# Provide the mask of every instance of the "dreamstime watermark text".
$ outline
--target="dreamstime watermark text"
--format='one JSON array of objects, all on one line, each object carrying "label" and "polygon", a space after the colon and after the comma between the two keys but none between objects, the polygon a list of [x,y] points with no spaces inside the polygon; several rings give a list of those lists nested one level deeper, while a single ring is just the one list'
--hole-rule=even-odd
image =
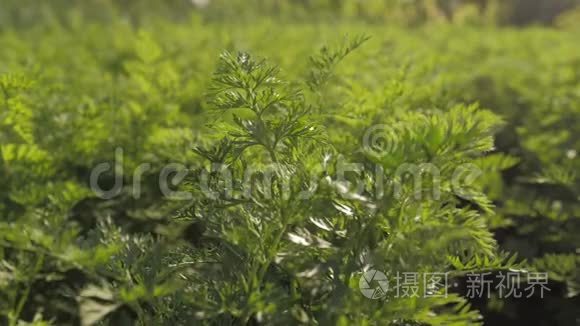
[{"label": "dreamstime watermark text", "polygon": [[[164,197],[173,200],[190,200],[194,198],[191,192],[180,190],[180,185],[187,180],[196,182],[195,187],[209,199],[251,199],[254,190],[259,188],[261,197],[269,199],[276,195],[280,195],[286,198],[292,195],[305,200],[311,198],[323,183],[332,183],[345,198],[368,198],[379,199],[389,193],[398,199],[411,196],[418,200],[428,197],[435,200],[440,199],[444,190],[466,199],[470,199],[472,186],[483,173],[475,164],[469,163],[458,164],[449,172],[449,166],[439,166],[430,162],[414,163],[404,163],[386,171],[383,165],[347,161],[344,156],[335,157],[332,169],[328,168],[326,159],[320,162],[320,166],[311,166],[312,174],[306,173],[307,183],[304,173],[296,173],[297,167],[287,164],[277,163],[255,166],[246,166],[243,171],[234,170],[230,164],[212,163],[204,168],[194,167],[179,163],[170,163],[160,168],[150,163],[139,164],[130,171],[124,171],[125,161],[123,148],[116,148],[113,162],[104,162],[96,165],[92,170],[90,176],[90,188],[100,198],[111,199],[121,194],[126,187],[130,185],[132,195],[136,200],[142,196],[145,175],[156,171],[158,189]],[[387,155],[399,150],[395,135],[406,131],[393,129],[383,125],[376,125],[366,130],[362,140],[362,150],[372,155]],[[109,182],[101,182],[105,178]]]},{"label": "dreamstime watermark text", "polygon": [[[403,163],[390,173],[386,173],[379,164],[368,170],[368,165],[346,161],[343,157],[338,157],[333,175],[312,174],[308,183],[297,191],[292,187],[304,180],[294,178],[304,178],[294,173],[295,166],[278,163],[262,165],[258,168],[247,166],[242,173],[234,173],[231,166],[226,164],[212,163],[208,168],[200,169],[180,163],[168,163],[158,171],[157,184],[163,196],[172,200],[192,200],[192,193],[179,190],[179,185],[189,178],[197,183],[197,187],[208,199],[239,199],[251,197],[253,189],[260,188],[262,197],[269,199],[275,195],[272,186],[277,183],[283,196],[288,196],[292,193],[297,194],[297,198],[306,200],[312,197],[321,184],[330,182],[334,183],[345,198],[360,198],[364,195],[379,199],[389,191],[398,199],[409,195],[420,201],[425,195],[434,200],[440,199],[444,188],[463,198],[469,197],[469,189],[482,173],[476,165],[468,163],[456,166],[452,172],[443,176],[439,167],[431,163]],[[153,170],[153,163],[141,163],[128,174],[123,169],[124,153],[123,148],[116,148],[114,162],[104,162],[95,166],[90,175],[90,188],[100,198],[111,199],[119,196],[130,181],[132,195],[136,200],[141,197],[144,184],[144,176]],[[106,186],[100,181],[107,177],[109,181]],[[369,188],[368,179],[373,180]],[[322,167],[318,167],[314,170],[320,171]]]}]

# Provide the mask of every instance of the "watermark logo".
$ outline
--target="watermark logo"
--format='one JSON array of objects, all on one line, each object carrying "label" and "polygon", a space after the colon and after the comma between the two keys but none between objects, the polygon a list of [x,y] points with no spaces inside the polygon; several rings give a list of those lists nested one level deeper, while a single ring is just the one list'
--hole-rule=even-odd
[{"label": "watermark logo", "polygon": [[[193,193],[181,187],[187,180],[208,199],[251,199],[256,192],[266,199],[270,199],[277,195],[287,198],[295,194],[299,200],[307,200],[313,196],[320,185],[330,180],[343,198],[366,200],[370,198],[379,200],[386,194],[390,194],[400,201],[411,197],[416,200],[431,199],[440,201],[442,194],[449,192],[468,200],[477,193],[473,191],[478,179],[484,174],[477,165],[470,163],[462,163],[452,167],[436,165],[430,162],[402,162],[396,166],[384,166],[379,163],[372,165],[368,162],[350,162],[343,155],[339,155],[332,162],[334,170],[329,167],[330,154],[317,166],[311,166],[309,172],[297,174],[297,167],[287,164],[275,163],[244,166],[244,171],[237,171],[229,164],[211,162],[209,167],[187,166],[181,163],[170,163],[160,167],[146,161],[130,168],[125,163],[123,148],[116,148],[113,161],[100,163],[91,170],[90,179],[90,188],[100,198],[111,199],[121,195],[127,189],[135,199],[141,198],[144,178],[158,177],[156,185],[163,196],[168,199],[188,201],[193,199]],[[362,148],[365,153],[382,157],[402,150],[396,138],[408,131],[394,125],[377,124],[367,129],[362,140]],[[306,183],[298,178],[309,178]],[[320,171],[326,171],[325,176],[320,175]]]},{"label": "watermark logo", "polygon": [[386,275],[380,271],[374,270],[371,269],[365,272],[361,277],[359,281],[359,288],[362,294],[367,298],[376,300],[377,299],[383,298],[387,295],[389,283]]},{"label": "watermark logo", "polygon": [[535,297],[544,298],[546,292],[552,291],[548,285],[549,275],[544,272],[537,272],[499,271],[495,273],[489,272],[470,272],[464,275],[463,286],[460,280],[454,279],[450,285],[449,272],[400,272],[386,273],[372,269],[363,273],[359,281],[359,288],[363,296],[374,300],[387,297],[397,299],[401,298],[436,297],[447,297],[449,288],[455,288],[462,291],[464,296],[469,299],[480,298],[490,299],[493,293],[501,299],[506,298],[526,298]]},{"label": "watermark logo", "polygon": [[387,125],[383,124],[377,124],[367,129],[363,137],[362,142],[363,148],[370,153],[376,155],[380,155],[383,153],[389,153],[393,152],[397,150],[397,141],[396,143],[397,132],[391,127]]},{"label": "watermark logo", "polygon": [[505,273],[501,271],[495,275],[489,272],[481,273],[467,273],[466,278],[467,298],[491,298],[492,291],[496,291],[499,298],[530,298],[534,296],[544,298],[545,292],[550,292],[551,290],[548,286],[549,277],[547,272],[530,272],[525,274],[526,280],[522,279],[521,273],[515,272],[509,272]]}]

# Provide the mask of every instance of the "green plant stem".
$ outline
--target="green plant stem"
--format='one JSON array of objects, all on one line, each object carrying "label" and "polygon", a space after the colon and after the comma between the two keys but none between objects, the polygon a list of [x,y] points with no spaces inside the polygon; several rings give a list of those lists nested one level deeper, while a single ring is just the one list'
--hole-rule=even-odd
[{"label": "green plant stem", "polygon": [[[248,297],[255,290],[259,291],[264,278],[271,263],[275,257],[278,251],[278,247],[283,237],[286,232],[288,225],[286,215],[284,212],[285,210],[281,208],[280,214],[283,225],[282,227],[275,236],[271,245],[265,247],[270,249],[266,254],[265,261],[260,265],[257,264],[250,275],[252,278],[252,281],[248,293]],[[247,324],[251,315],[251,311],[246,311],[246,312],[242,319],[242,323],[243,325]],[[257,273],[257,278],[252,277]]]},{"label": "green plant stem", "polygon": [[[31,290],[31,286],[29,282],[24,292],[20,298],[12,316],[10,322],[10,326],[17,326],[19,322],[19,318],[21,313],[28,298]],[[41,253],[38,258],[36,262],[33,271],[33,275],[31,276],[31,280],[40,271],[43,265],[44,261],[45,255]]]}]

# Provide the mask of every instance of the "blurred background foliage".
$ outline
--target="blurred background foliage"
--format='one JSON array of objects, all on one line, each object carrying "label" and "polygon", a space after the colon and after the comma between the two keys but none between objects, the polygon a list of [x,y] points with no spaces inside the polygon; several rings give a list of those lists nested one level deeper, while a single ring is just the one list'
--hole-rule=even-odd
[{"label": "blurred background foliage", "polygon": [[474,24],[479,25],[511,25],[520,26],[533,24],[550,25],[573,25],[577,23],[579,0],[248,0],[244,1],[220,0],[169,0],[165,1],[143,0],[127,0],[123,1],[109,0],[55,0],[48,2],[41,2],[30,0],[5,0],[0,6],[0,25],[13,26],[33,24],[39,20],[48,20],[60,19],[72,10],[86,18],[106,20],[112,19],[119,14],[135,22],[146,20],[150,17],[164,16],[175,21],[188,19],[192,10],[203,11],[206,18],[212,20],[249,20],[265,15],[278,18],[298,20],[306,20],[314,18],[326,20],[353,19],[376,23],[387,23],[411,26],[434,23]]}]

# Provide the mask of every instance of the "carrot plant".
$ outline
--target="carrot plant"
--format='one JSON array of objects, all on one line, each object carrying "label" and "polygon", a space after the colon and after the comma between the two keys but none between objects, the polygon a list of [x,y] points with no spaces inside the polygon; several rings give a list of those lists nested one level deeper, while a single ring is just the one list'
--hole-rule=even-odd
[{"label": "carrot plant", "polygon": [[[575,325],[579,287],[578,228],[578,116],[580,52],[574,31],[543,28],[504,29],[443,25],[412,29],[381,25],[370,4],[358,8],[347,1],[336,7],[310,0],[298,6],[288,1],[261,7],[260,14],[246,3],[151,4],[135,1],[73,2],[63,11],[58,3],[32,4],[0,3],[0,300],[0,325],[286,325],[460,325],[526,322],[539,325]],[[507,297],[496,281],[507,273],[520,289],[529,288],[540,273],[546,277],[543,291],[527,298]],[[414,25],[427,18],[400,13],[401,19]],[[472,277],[485,274],[496,280],[492,283],[474,282]],[[473,297],[483,283],[493,288]]]}]

